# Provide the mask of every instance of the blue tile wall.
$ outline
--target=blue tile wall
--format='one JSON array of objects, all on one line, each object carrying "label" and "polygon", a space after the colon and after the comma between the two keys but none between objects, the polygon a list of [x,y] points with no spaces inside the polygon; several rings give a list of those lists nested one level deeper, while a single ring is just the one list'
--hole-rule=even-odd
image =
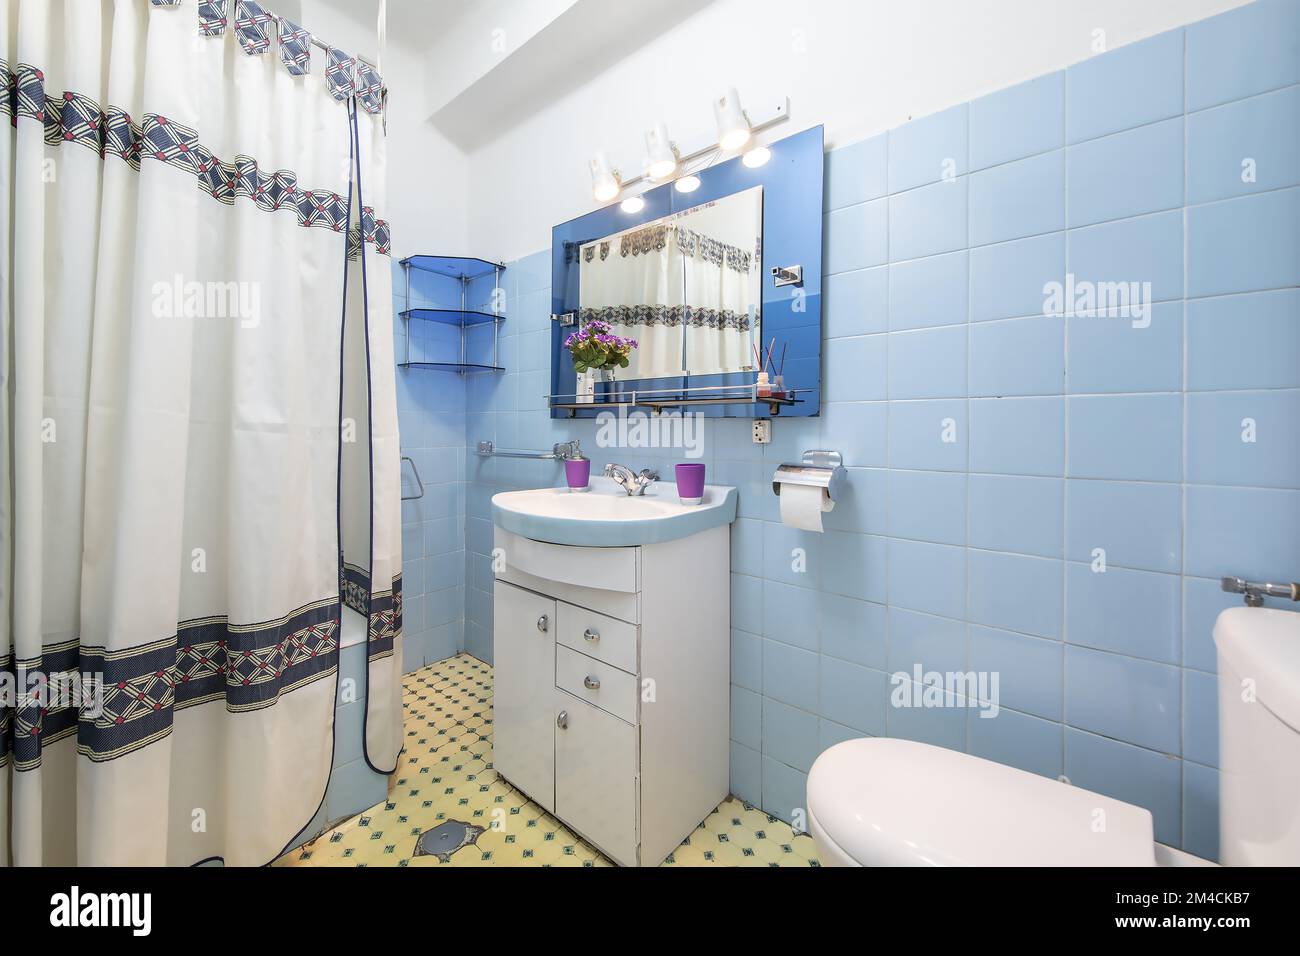
[{"label": "blue tile wall", "polygon": [[[397,367],[396,372],[400,442],[403,455],[411,458],[424,486],[424,497],[402,501],[404,669],[405,673],[463,650],[466,597],[465,523],[465,460],[466,384],[460,376],[448,371]],[[393,262],[394,346],[397,361],[456,360],[460,354],[459,329],[427,320],[401,320],[400,313],[408,308],[460,308],[461,295],[458,281],[412,269],[409,291],[400,264]],[[411,462],[402,462],[402,496],[419,494]]]},{"label": "blue tile wall", "polygon": [[313,819],[297,836],[290,848],[302,845],[336,824],[383,801],[387,796],[389,776],[372,770],[364,760],[363,741],[366,702],[365,693],[366,648],[363,642],[342,648],[340,654],[338,692],[335,715],[334,747],[331,773],[324,798]]},{"label": "blue tile wall", "polygon": [[1184,112],[1184,91],[1185,31],[1180,29],[1164,33],[1081,62],[1066,70],[1065,95],[1066,141],[1073,144],[1179,115]]},{"label": "blue tile wall", "polygon": [[[710,480],[740,488],[740,520],[733,530],[731,789],[786,820],[805,803],[806,772],[820,750],[848,737],[885,733],[952,746],[1150,808],[1159,840],[1211,857],[1217,855],[1218,769],[1213,618],[1236,600],[1216,589],[1219,575],[1296,580],[1300,572],[1300,213],[1300,2],[1264,0],[1143,41],[832,152],[827,156],[823,416],[775,423],[772,445],[753,445],[748,422],[712,418],[701,425]],[[680,451],[597,448],[594,423],[551,420],[544,410],[549,250],[507,270],[509,372],[465,385],[464,440],[538,449],[579,437],[597,469],[610,459],[669,470]],[[464,518],[464,647],[491,660],[490,494],[499,489],[558,483],[557,465],[465,457],[465,491],[438,519]],[[841,448],[850,469],[849,489],[816,537],[781,528],[769,476],[780,461],[817,446]],[[914,667],[998,671],[1000,713],[987,719],[955,697],[943,709],[893,706],[890,673]],[[1044,284],[1151,282],[1146,314],[1123,317],[1048,301]],[[793,548],[805,549],[806,570],[791,569]],[[454,528],[438,529],[426,533],[454,543]]]},{"label": "blue tile wall", "polygon": [[1064,71],[1022,83],[979,99],[970,104],[970,130],[969,157],[971,170],[979,170],[1057,149],[1064,145]]},{"label": "blue tile wall", "polygon": [[[549,385],[551,263],[549,249],[509,264],[501,277],[506,306],[500,336],[500,356],[506,373],[470,375],[465,378],[466,409],[462,438],[465,467],[465,574],[464,650],[482,660],[492,662],[492,543],[491,498],[497,491],[562,483],[563,469],[556,462],[480,457],[474,452],[479,441],[493,441],[498,448],[542,450],[571,437],[582,437],[584,452],[595,447],[594,432],[570,435],[566,423],[551,420],[545,398]],[[761,648],[753,649],[753,676],[745,686],[757,693],[761,690]],[[760,554],[762,529],[756,520],[748,530],[758,537]],[[738,573],[735,580],[758,580]]]}]

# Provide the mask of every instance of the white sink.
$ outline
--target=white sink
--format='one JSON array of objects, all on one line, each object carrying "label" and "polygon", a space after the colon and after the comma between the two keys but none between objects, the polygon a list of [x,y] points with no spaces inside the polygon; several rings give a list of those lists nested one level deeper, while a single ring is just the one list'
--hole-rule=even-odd
[{"label": "white sink", "polygon": [[610,478],[593,477],[588,493],[572,493],[566,488],[544,488],[495,494],[492,499],[494,524],[505,530],[531,539],[558,544],[598,547],[617,547],[659,543],[680,538],[732,522],[736,517],[737,493],[734,487],[706,485],[701,505],[684,505],[679,502],[674,481],[653,483],[642,496],[630,496]]}]

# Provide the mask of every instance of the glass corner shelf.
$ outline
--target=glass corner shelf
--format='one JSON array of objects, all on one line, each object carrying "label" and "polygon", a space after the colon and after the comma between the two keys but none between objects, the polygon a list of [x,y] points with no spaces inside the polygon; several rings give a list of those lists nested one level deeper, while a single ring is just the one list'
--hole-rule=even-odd
[{"label": "glass corner shelf", "polygon": [[[506,316],[468,307],[469,286],[476,280],[492,276],[494,284],[493,303],[500,289],[500,277],[505,268],[504,264],[471,257],[414,255],[400,260],[404,275],[407,308],[398,314],[404,323],[405,339],[404,357],[397,367],[454,371],[462,375],[483,372],[502,372],[504,368],[498,365],[500,328]],[[410,351],[411,319],[436,322],[460,329],[458,360],[440,361],[412,361]],[[461,286],[459,307],[411,307],[411,273],[413,269],[457,280]],[[467,329],[489,325],[492,329],[492,352],[490,363],[468,361],[466,342]]]},{"label": "glass corner shelf", "polygon": [[400,316],[405,319],[418,319],[465,327],[483,325],[494,322],[503,322],[506,316],[476,310],[431,308],[413,308],[401,311]]},{"label": "glass corner shelf", "polygon": [[464,374],[505,372],[505,368],[500,366],[470,363],[447,362],[407,361],[397,363],[399,368],[424,368],[454,371]]},{"label": "glass corner shelf", "polygon": [[505,264],[472,257],[413,255],[398,261],[403,267],[416,269],[459,280],[465,282],[491,275],[505,269]]}]

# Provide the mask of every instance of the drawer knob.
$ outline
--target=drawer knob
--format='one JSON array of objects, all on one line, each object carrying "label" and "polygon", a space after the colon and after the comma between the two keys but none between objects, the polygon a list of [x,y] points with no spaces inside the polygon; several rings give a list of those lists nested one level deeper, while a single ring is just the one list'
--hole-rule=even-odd
[{"label": "drawer knob", "polygon": [[590,690],[598,690],[600,687],[600,680],[595,677],[589,676],[584,679],[584,686]]},{"label": "drawer knob", "polygon": [[568,723],[568,715],[567,710],[563,710],[558,713],[556,724],[559,729],[567,729]]},{"label": "drawer knob", "polygon": [[591,628],[587,628],[584,632],[583,636],[586,641],[593,643],[599,640],[600,637],[599,632]]},{"label": "drawer knob", "polygon": [[548,616],[544,614],[538,618],[536,626],[539,631],[545,633],[548,629]]}]

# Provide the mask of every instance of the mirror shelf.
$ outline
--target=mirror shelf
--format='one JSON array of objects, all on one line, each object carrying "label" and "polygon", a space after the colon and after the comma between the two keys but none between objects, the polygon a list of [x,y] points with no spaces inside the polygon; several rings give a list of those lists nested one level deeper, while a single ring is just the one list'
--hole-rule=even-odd
[{"label": "mirror shelf", "polygon": [[621,397],[617,400],[594,399],[586,401],[578,401],[580,396],[573,394],[548,395],[547,399],[550,409],[566,412],[573,418],[578,411],[621,408],[645,408],[658,413],[671,408],[698,408],[718,406],[748,406],[761,415],[760,409],[766,409],[766,415],[778,416],[783,408],[790,408],[805,403],[797,394],[813,389],[785,389],[781,395],[759,395],[759,386],[754,384],[677,389],[638,389],[617,385]]}]

